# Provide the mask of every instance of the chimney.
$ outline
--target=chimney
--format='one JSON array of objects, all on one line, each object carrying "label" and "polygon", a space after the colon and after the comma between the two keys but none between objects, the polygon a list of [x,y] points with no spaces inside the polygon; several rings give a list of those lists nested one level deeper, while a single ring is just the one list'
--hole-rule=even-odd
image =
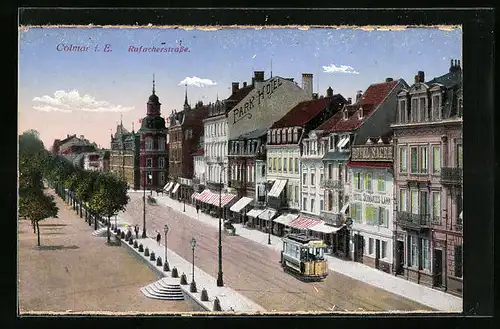
[{"label": "chimney", "polygon": [[327,97],[332,97],[333,95],[333,89],[330,87],[328,88],[326,93]]},{"label": "chimney", "polygon": [[259,82],[263,82],[264,80],[264,71],[254,71],[254,75],[255,81]]},{"label": "chimney", "polygon": [[239,90],[239,82],[232,82],[232,93],[234,93]]},{"label": "chimney", "polygon": [[247,82],[243,82],[243,88],[247,87]]},{"label": "chimney", "polygon": [[359,90],[356,95],[356,103],[361,99],[362,95],[362,91],[360,90]]},{"label": "chimney", "polygon": [[393,80],[393,78],[389,77],[387,78],[386,78],[385,82],[392,82]]},{"label": "chimney", "polygon": [[415,75],[414,80],[415,83],[418,83],[419,81],[419,76],[417,75]]},{"label": "chimney", "polygon": [[307,73],[303,73],[302,76],[302,88],[306,93],[308,95],[313,95],[313,74]]},{"label": "chimney", "polygon": [[256,85],[255,84],[255,79],[256,78],[252,77],[252,86]]},{"label": "chimney", "polygon": [[350,104],[348,105],[352,104],[352,99],[353,98],[349,97],[347,99],[347,104]]},{"label": "chimney", "polygon": [[314,100],[318,99],[318,93],[312,93],[312,99],[316,99]]},{"label": "chimney", "polygon": [[418,71],[418,75],[419,81],[420,83],[424,83],[425,82],[425,78],[424,71]]}]

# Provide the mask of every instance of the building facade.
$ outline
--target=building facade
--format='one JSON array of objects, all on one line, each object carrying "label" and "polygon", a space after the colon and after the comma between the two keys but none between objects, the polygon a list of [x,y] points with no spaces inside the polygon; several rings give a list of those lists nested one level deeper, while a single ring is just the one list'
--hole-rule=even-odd
[{"label": "building facade", "polygon": [[168,172],[168,162],[167,131],[165,120],[161,115],[161,104],[158,97],[155,93],[154,79],[153,81],[153,89],[152,94],[149,98],[147,104],[147,115],[141,121],[141,127],[138,132],[140,140],[139,164],[140,172],[140,187],[145,189],[154,190],[162,189],[166,185]]},{"label": "building facade", "polygon": [[109,172],[110,151],[101,151],[99,152],[93,152],[85,153],[84,158],[84,162],[83,169],[85,170],[92,171]]},{"label": "building facade", "polygon": [[462,191],[462,154],[463,150],[462,123],[463,108],[462,101],[462,73],[459,60],[452,61],[449,72],[444,75],[425,82],[424,71],[419,71],[415,78],[415,83],[398,94],[398,116],[393,126],[395,141],[395,173],[397,194],[395,251],[395,273],[410,280],[457,294],[462,294],[463,264],[462,206],[463,202]]},{"label": "building facade", "polygon": [[352,220],[351,239],[353,246],[351,253],[351,259],[392,274],[393,269],[393,207],[394,201],[393,148],[391,136],[387,137],[369,138],[365,145],[352,145],[351,150],[351,160],[348,164],[349,175],[352,179],[349,197],[350,216]]},{"label": "building facade", "polygon": [[125,129],[122,122],[117,127],[114,135],[111,134],[109,168],[110,172],[125,180],[130,187],[136,190],[140,188],[140,163],[139,158],[140,140],[140,136],[134,132],[133,128],[131,133]]}]

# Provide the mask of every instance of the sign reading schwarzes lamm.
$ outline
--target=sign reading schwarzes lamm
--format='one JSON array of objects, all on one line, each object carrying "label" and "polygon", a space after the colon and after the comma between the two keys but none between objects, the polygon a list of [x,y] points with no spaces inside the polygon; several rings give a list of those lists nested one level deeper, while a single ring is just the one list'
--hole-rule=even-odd
[{"label": "sign reading schwarzes lamm", "polygon": [[351,161],[393,161],[393,145],[359,145],[357,146],[352,146],[351,153]]}]

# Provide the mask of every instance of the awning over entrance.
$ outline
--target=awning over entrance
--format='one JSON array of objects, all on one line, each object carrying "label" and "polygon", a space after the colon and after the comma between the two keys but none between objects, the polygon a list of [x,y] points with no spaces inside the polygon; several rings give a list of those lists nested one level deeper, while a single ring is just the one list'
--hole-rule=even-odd
[{"label": "awning over entrance", "polygon": [[210,193],[210,190],[206,189],[203,192],[199,193],[195,193],[193,194],[195,199],[200,200],[198,201],[202,201],[203,198]]},{"label": "awning over entrance", "polygon": [[260,215],[264,210],[262,209],[254,209],[250,210],[247,214],[247,216],[257,218],[259,214]]},{"label": "awning over entrance", "polygon": [[322,221],[320,223],[316,225],[311,227],[310,230],[322,233],[328,234],[337,232],[338,230],[342,228],[343,227],[335,227],[327,225]]},{"label": "awning over entrance", "polygon": [[180,186],[179,182],[178,184],[177,182],[172,191],[172,193],[176,193],[178,189]]},{"label": "awning over entrance", "polygon": [[197,199],[197,198],[200,194],[195,192],[195,194],[194,192],[191,196],[191,198]]},{"label": "awning over entrance", "polygon": [[276,210],[275,210],[271,208],[266,208],[262,213],[258,215],[258,218],[264,220],[269,220],[274,217],[275,213],[276,215]]},{"label": "awning over entrance", "polygon": [[347,213],[349,207],[349,203],[346,203],[346,205],[345,203],[341,209],[340,213],[342,214],[346,214],[346,211]]},{"label": "awning over entrance", "polygon": [[234,212],[238,212],[240,211],[251,202],[253,201],[253,199],[248,197],[241,197],[236,203],[230,207],[230,210]]},{"label": "awning over entrance", "polygon": [[307,230],[323,221],[320,220],[298,215],[298,218],[291,222],[290,222],[288,226],[294,228],[301,230]]},{"label": "awning over entrance", "polygon": [[220,204],[223,208],[225,206],[233,200],[236,196],[237,195],[231,194],[224,194],[214,193],[207,189],[206,189],[199,195],[198,200],[205,203],[213,205],[218,207]]},{"label": "awning over entrance", "polygon": [[293,214],[282,214],[282,215],[275,219],[274,222],[277,223],[287,226],[288,226],[289,223],[295,220],[298,216],[299,215]]},{"label": "awning over entrance", "polygon": [[[236,196],[237,195],[231,194],[222,194],[222,196],[220,200],[220,206],[223,207],[230,203]],[[219,200],[216,200],[216,203],[213,205],[219,206]]]},{"label": "awning over entrance", "polygon": [[275,197],[279,197],[280,194],[283,190],[287,182],[287,180],[276,180],[273,185],[269,193],[268,192],[268,196]]},{"label": "awning over entrance", "polygon": [[173,182],[169,182],[166,187],[165,190],[166,192],[170,192],[169,191],[172,187],[174,183]]}]

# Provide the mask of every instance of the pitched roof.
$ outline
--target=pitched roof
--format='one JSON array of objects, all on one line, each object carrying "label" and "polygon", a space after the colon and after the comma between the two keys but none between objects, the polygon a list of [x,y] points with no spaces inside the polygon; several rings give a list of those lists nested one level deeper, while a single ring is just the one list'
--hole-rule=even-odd
[{"label": "pitched roof", "polygon": [[333,115],[333,116],[318,127],[314,130],[317,130],[330,131],[330,129],[334,128],[337,124],[343,117],[343,111],[338,111],[338,112]]},{"label": "pitched roof", "polygon": [[339,93],[330,97],[325,97],[301,102],[294,107],[289,111],[279,120],[272,125],[271,128],[276,128],[298,126],[302,126],[306,124],[327,107],[331,103],[340,107],[346,101]]},{"label": "pitched roof", "polygon": [[251,85],[251,84],[244,87],[240,88],[236,91],[231,94],[227,99],[229,101],[235,102],[235,104],[239,102],[245,97],[254,89],[254,85]]}]

